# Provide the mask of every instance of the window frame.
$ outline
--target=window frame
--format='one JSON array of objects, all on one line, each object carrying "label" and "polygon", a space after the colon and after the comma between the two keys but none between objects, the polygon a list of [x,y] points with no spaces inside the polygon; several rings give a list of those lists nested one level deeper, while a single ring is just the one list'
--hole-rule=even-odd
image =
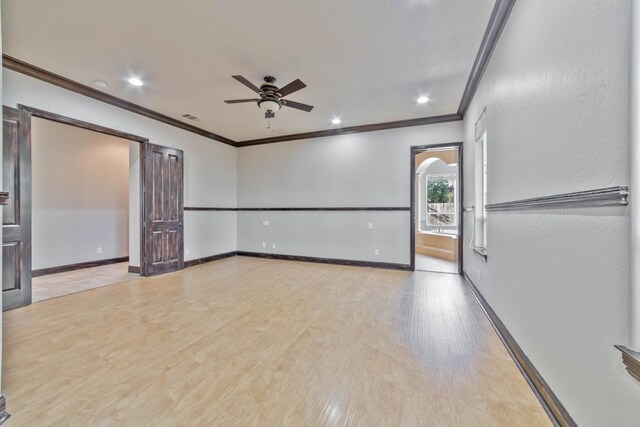
[{"label": "window frame", "polygon": [[473,250],[480,255],[487,259],[487,240],[488,217],[486,208],[488,191],[488,142],[486,122],[486,107],[482,113],[475,126],[475,165],[476,169],[475,178],[475,194],[479,199],[476,204],[474,219],[474,237],[471,243]]}]

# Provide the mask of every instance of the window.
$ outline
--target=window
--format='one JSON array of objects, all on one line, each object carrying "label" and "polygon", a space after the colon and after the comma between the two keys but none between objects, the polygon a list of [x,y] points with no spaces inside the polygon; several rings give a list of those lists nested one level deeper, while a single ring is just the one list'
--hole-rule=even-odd
[{"label": "window", "polygon": [[485,110],[476,124],[475,169],[475,186],[476,206],[474,220],[474,239],[472,244],[475,251],[486,257],[487,239],[487,213],[486,209],[488,180],[487,179],[487,134],[485,118],[486,114]]},{"label": "window", "polygon": [[457,174],[426,174],[426,192],[425,196],[426,204],[425,208],[426,216],[426,229],[433,232],[457,234],[457,205],[456,188]]}]

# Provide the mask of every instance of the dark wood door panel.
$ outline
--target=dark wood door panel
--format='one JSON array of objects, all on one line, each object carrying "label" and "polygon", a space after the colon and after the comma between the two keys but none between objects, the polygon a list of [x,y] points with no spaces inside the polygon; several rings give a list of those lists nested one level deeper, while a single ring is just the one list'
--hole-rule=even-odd
[{"label": "dark wood door panel", "polygon": [[[19,194],[19,174],[18,137],[18,125],[16,116],[15,120],[3,120],[3,187],[4,191],[8,191],[12,196]],[[15,203],[7,203],[3,209],[3,225],[13,225],[19,223],[19,206]]]},{"label": "dark wood door panel", "polygon": [[164,260],[164,250],[165,244],[162,231],[153,231],[152,234],[153,261],[154,264],[162,263]]},{"label": "dark wood door panel", "polygon": [[152,275],[176,270],[184,268],[183,237],[183,154],[181,150],[146,143],[143,152],[144,211],[143,232],[143,275]]},{"label": "dark wood door panel", "polygon": [[3,188],[10,193],[7,204],[3,206],[2,249],[3,270],[2,274],[3,310],[13,309],[31,303],[31,134],[30,130],[31,116],[29,112],[23,109],[17,110],[3,107],[3,137],[2,158],[3,172]]},{"label": "dark wood door panel", "polygon": [[178,236],[179,233],[178,230],[170,230],[165,233],[167,245],[166,243],[166,257],[165,261],[178,261],[179,257],[178,249],[179,245]]},{"label": "dark wood door panel", "polygon": [[166,199],[166,220],[171,221],[179,221],[179,216],[180,204],[178,197],[181,193],[180,187],[182,186],[182,182],[181,159],[175,155],[169,154],[167,157],[168,174],[166,183],[169,187]]},{"label": "dark wood door panel", "polygon": [[21,242],[6,242],[2,244],[2,263],[3,261],[2,288],[3,291],[20,290],[21,286],[21,275],[20,270],[21,270],[23,246]]}]

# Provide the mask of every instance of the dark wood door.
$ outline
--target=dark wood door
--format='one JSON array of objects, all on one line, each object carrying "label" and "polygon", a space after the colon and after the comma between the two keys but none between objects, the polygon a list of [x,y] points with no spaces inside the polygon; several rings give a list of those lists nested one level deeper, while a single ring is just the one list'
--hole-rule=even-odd
[{"label": "dark wood door", "polygon": [[19,110],[3,107],[3,190],[9,193],[8,201],[3,207],[2,242],[2,279],[3,311],[30,304],[31,300],[31,162],[30,113],[24,110]]},{"label": "dark wood door", "polygon": [[142,253],[142,275],[154,275],[178,270],[184,268],[183,237],[183,151],[175,149],[146,143],[143,150],[143,170],[144,216],[143,227],[144,243]]}]

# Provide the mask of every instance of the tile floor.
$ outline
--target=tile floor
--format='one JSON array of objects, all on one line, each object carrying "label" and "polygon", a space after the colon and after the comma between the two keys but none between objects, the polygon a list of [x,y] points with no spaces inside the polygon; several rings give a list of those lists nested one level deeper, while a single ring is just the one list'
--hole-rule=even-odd
[{"label": "tile floor", "polygon": [[449,261],[433,257],[423,255],[419,254],[415,254],[415,266],[416,270],[422,271],[426,271],[448,273],[458,273],[458,266],[457,262]]},{"label": "tile floor", "polygon": [[36,277],[32,279],[32,302],[37,302],[86,290],[109,285],[141,277],[137,274],[128,272],[128,262],[114,264],[72,271]]}]

